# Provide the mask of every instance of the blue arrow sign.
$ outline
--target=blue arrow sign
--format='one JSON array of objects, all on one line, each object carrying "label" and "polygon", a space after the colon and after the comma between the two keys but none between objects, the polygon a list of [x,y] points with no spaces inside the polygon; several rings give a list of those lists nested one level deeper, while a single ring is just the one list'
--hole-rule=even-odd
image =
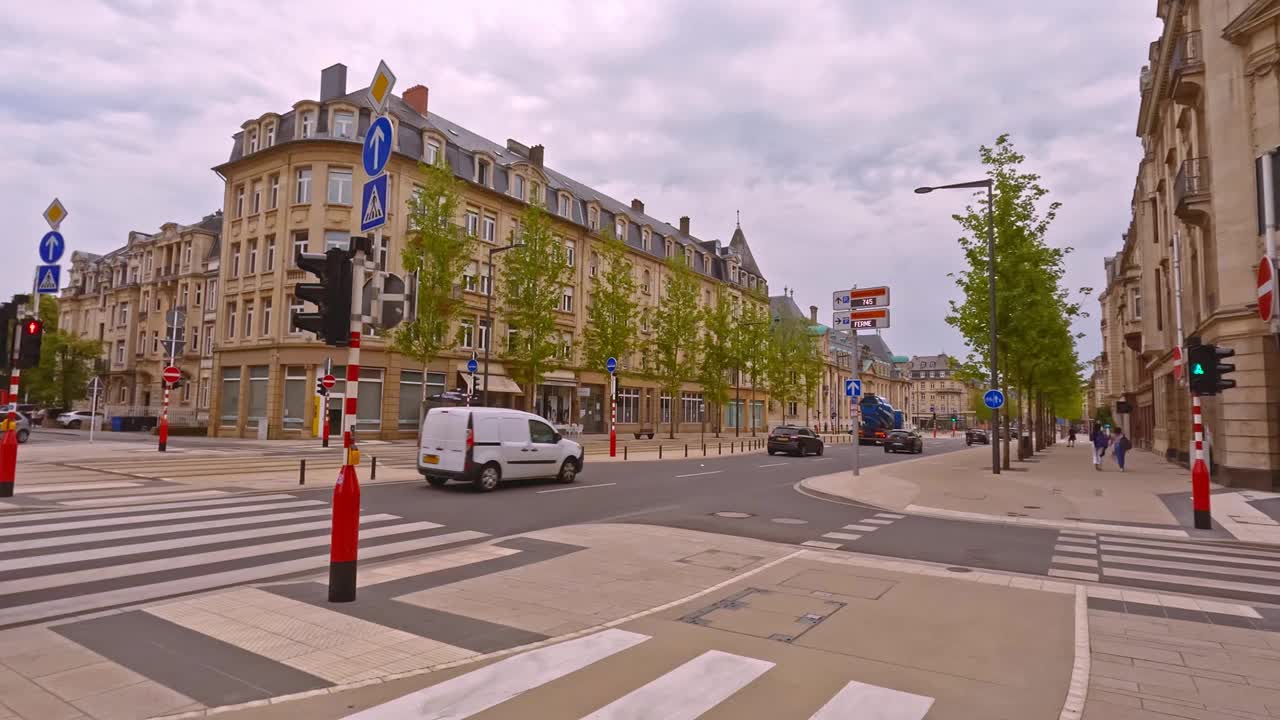
[{"label": "blue arrow sign", "polygon": [[41,265],[37,266],[37,292],[41,294],[55,294],[59,292],[60,286],[60,265]]},{"label": "blue arrow sign", "polygon": [[477,372],[478,366],[477,360],[473,358],[468,361],[467,366],[468,372],[473,374]]},{"label": "blue arrow sign", "polygon": [[384,174],[367,181],[363,187],[361,209],[361,232],[367,232],[386,224],[386,205],[388,190],[388,176]]},{"label": "blue arrow sign", "polygon": [[362,156],[364,170],[371,177],[381,174],[385,168],[392,150],[393,140],[393,129],[389,119],[384,115],[374,120],[369,127],[365,137]]},{"label": "blue arrow sign", "polygon": [[51,264],[58,262],[64,252],[65,246],[65,242],[63,237],[58,231],[50,231],[43,236],[39,243],[38,251],[42,262]]},{"label": "blue arrow sign", "polygon": [[991,409],[997,409],[1003,406],[1005,402],[1005,397],[1002,391],[998,389],[990,389],[984,395],[984,404]]},{"label": "blue arrow sign", "polygon": [[606,362],[606,367],[607,371],[611,374],[615,372],[617,368],[617,360],[613,357],[609,357]]},{"label": "blue arrow sign", "polygon": [[845,395],[851,397],[860,397],[862,393],[862,382],[858,379],[845,379]]}]

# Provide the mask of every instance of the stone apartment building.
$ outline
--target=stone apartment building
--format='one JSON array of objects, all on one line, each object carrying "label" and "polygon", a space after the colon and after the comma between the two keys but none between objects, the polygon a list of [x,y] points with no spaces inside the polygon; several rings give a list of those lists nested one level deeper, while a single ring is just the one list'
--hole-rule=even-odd
[{"label": "stone apartment building", "polygon": [[[558,424],[579,425],[588,433],[608,430],[608,378],[603,368],[580,368],[580,345],[592,286],[603,273],[597,242],[602,228],[609,228],[628,245],[643,306],[657,305],[669,256],[682,255],[701,279],[701,302],[713,302],[720,287],[735,307],[767,301],[767,284],[739,226],[728,243],[693,236],[688,216],[672,226],[647,214],[642,200],[622,203],[556,171],[546,163],[546,148],[511,140],[499,145],[428,110],[429,88],[416,84],[390,100],[389,115],[396,132],[389,173],[388,222],[374,259],[382,270],[403,275],[401,252],[407,228],[407,208],[421,164],[443,158],[463,185],[462,214],[457,220],[477,241],[477,251],[456,287],[466,306],[458,325],[459,345],[425,365],[391,351],[383,338],[371,335],[363,343],[356,425],[365,437],[412,436],[418,428],[422,395],[468,387],[467,359],[490,348],[490,404],[524,407],[530,393],[533,409]],[[222,293],[217,301],[210,434],[232,436],[257,435],[264,424],[268,438],[306,436],[318,425],[312,388],[327,358],[338,381],[329,400],[331,412],[341,407],[346,350],[317,343],[312,335],[293,331],[290,317],[307,307],[293,295],[293,287],[310,276],[294,266],[294,253],[346,246],[357,221],[359,190],[366,179],[360,158],[363,137],[372,119],[365,88],[348,91],[345,66],[337,63],[321,72],[319,96],[246,121],[233,138],[228,160],[214,169],[225,181],[225,220],[219,262]],[[508,244],[517,234],[517,219],[529,202],[545,207],[572,268],[572,282],[564,287],[557,320],[562,336],[562,364],[534,389],[513,382],[502,357],[508,329],[496,298],[492,324],[483,311],[489,287],[486,250]],[[708,418],[700,386],[689,382],[676,397],[666,397],[652,378],[643,352],[620,359],[618,417],[620,433],[665,430],[674,413],[678,431],[697,431]],[[720,420],[724,427],[763,427],[766,396],[747,390],[741,406],[730,402]],[[642,324],[642,344],[652,340],[652,326]]]},{"label": "stone apartment building", "polygon": [[938,429],[951,429],[951,417],[956,416],[955,428],[961,429],[975,425],[977,415],[972,408],[971,396],[973,389],[968,383],[955,377],[956,364],[954,359],[944,353],[936,355],[912,357],[906,370],[910,375],[910,416],[919,427],[933,427],[935,414]]},{"label": "stone apartment building", "polygon": [[[1118,253],[1104,261],[1108,284],[1100,297],[1103,350],[1098,362],[1099,394],[1136,444],[1185,463],[1191,438],[1189,393],[1184,383],[1175,380],[1173,350],[1189,336],[1235,349],[1235,387],[1202,402],[1215,480],[1231,485],[1270,488],[1280,482],[1280,354],[1275,333],[1256,315],[1255,270],[1276,231],[1265,222],[1264,157],[1270,157],[1280,182],[1280,165],[1273,157],[1280,140],[1280,0],[1161,0],[1156,7],[1164,30],[1150,46],[1150,64],[1141,70],[1137,131],[1143,150],[1132,195],[1132,217]],[[1131,412],[1117,412],[1121,400]]]},{"label": "stone apartment building", "polygon": [[175,425],[206,423],[212,385],[214,316],[212,310],[218,299],[217,261],[223,220],[220,210],[189,226],[166,222],[157,233],[130,232],[125,246],[103,255],[77,251],[72,254],[68,285],[61,291],[59,328],[103,344],[98,376],[103,380],[106,415],[158,416],[163,396],[161,372],[169,360],[162,342],[167,336],[166,315],[176,308],[186,316],[177,333],[184,346],[174,359],[183,376],[171,396],[170,419]]}]

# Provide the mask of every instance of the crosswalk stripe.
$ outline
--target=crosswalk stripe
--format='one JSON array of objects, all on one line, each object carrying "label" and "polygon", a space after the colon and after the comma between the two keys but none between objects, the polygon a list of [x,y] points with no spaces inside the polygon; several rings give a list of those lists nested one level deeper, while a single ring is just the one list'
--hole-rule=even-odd
[{"label": "crosswalk stripe", "polygon": [[1055,542],[1059,544],[1093,547],[1097,546],[1097,540],[1092,538],[1072,537],[1059,537]]},{"label": "crosswalk stripe", "polygon": [[1060,543],[1055,545],[1054,550],[1055,553],[1071,553],[1097,556],[1097,548],[1071,545],[1065,545]]},{"label": "crosswalk stripe", "polygon": [[1280,554],[1263,549],[1254,550],[1221,546],[1217,544],[1193,543],[1181,543],[1128,538],[1102,537],[1103,545],[1112,546],[1149,547],[1171,549],[1185,551],[1210,551],[1215,554],[1224,556],[1228,555],[1268,560],[1273,563],[1280,562]]},{"label": "crosswalk stripe", "polygon": [[841,548],[843,544],[812,540],[801,542],[802,545],[824,549],[832,550]]},{"label": "crosswalk stripe", "polygon": [[876,513],[876,517],[886,518],[893,519],[902,519],[906,517],[905,515],[885,512]]},{"label": "crosswalk stripe", "polygon": [[1071,579],[1092,581],[1097,582],[1100,577],[1095,573],[1088,573],[1077,571],[1052,568],[1047,572],[1050,576],[1067,578]]},{"label": "crosswalk stripe", "polygon": [[933,698],[862,683],[857,681],[850,681],[843,689],[829,700],[810,720],[922,720],[935,702]]},{"label": "crosswalk stripe", "polygon": [[53,493],[67,491],[131,488],[137,487],[141,483],[126,481],[99,481],[97,482],[82,482],[54,483],[23,485],[17,486],[24,492],[39,493]]},{"label": "crosswalk stripe", "polygon": [[1227,590],[1280,597],[1280,587],[1214,579],[1131,570],[1106,568],[1104,573],[1109,577],[1117,577],[1150,581],[1170,585],[1188,586],[1221,590]]},{"label": "crosswalk stripe", "polygon": [[1096,533],[1087,531],[1082,531],[1067,529],[1061,529],[1058,534],[1062,535],[1075,536],[1092,539],[1096,537]]},{"label": "crosswalk stripe", "polygon": [[102,506],[125,505],[139,501],[152,502],[159,500],[189,500],[198,498],[221,497],[226,495],[225,491],[208,490],[204,491],[176,492],[158,497],[154,495],[110,497],[61,501],[61,504],[68,506]]},{"label": "crosswalk stripe", "polygon": [[866,524],[883,525],[887,525],[892,523],[895,521],[890,519],[876,518],[870,518],[859,521]]},{"label": "crosswalk stripe", "polygon": [[[78,595],[47,601],[0,609],[0,627],[160,598],[310,571],[323,567],[329,562],[329,554],[327,550],[301,558],[219,572],[83,595]],[[459,531],[453,533],[360,548],[359,557],[364,560],[404,553],[419,551],[425,548],[486,538],[489,534],[473,531]]]},{"label": "crosswalk stripe", "polygon": [[[6,581],[0,600],[7,595],[145,574],[167,570],[199,566],[327,546],[329,537],[327,533],[290,540],[244,546],[227,549],[111,565],[100,566],[81,570]],[[428,522],[412,522],[361,530],[359,534],[361,540],[418,532],[438,528],[439,524]]]},{"label": "crosswalk stripe", "polygon": [[1098,564],[1097,559],[1080,558],[1069,556],[1064,556],[1054,555],[1051,560],[1051,564],[1061,564],[1074,565],[1086,567],[1097,568]]},{"label": "crosswalk stripe", "polygon": [[1213,574],[1239,576],[1241,572],[1247,572],[1250,578],[1270,580],[1280,580],[1280,572],[1272,572],[1260,570],[1248,570],[1211,564],[1187,563],[1183,562],[1134,557],[1117,556],[1109,554],[1103,558],[1110,564],[1114,563],[1135,565],[1176,570],[1183,570]]},{"label": "crosswalk stripe", "polygon": [[586,716],[581,720],[694,720],[738,691],[775,666],[773,662],[729,653],[717,650],[710,650]]},{"label": "crosswalk stripe", "polygon": [[837,532],[830,532],[823,535],[823,537],[838,540],[852,541],[860,539],[863,535]]},{"label": "crosswalk stripe", "polygon": [[[137,499],[143,502],[154,502],[185,491],[189,490],[189,486],[177,485],[165,485],[156,487],[150,487],[140,486],[136,488],[130,488],[128,497]],[[48,495],[42,494],[33,495],[34,498],[44,500],[55,500],[67,505],[69,500],[93,499],[102,500],[120,497],[116,492],[98,490],[86,490]],[[218,491],[204,491],[221,495],[227,495],[226,491]],[[147,497],[149,496],[164,496],[162,497]]]},{"label": "crosswalk stripe", "polygon": [[616,629],[609,630],[516,655],[349,716],[344,720],[403,720],[410,718],[464,720],[518,696],[648,640],[649,636]]},{"label": "crosswalk stripe", "polygon": [[[1225,557],[1202,553],[1188,552],[1141,547],[1119,546],[1108,544],[1103,546],[1102,552],[1108,556],[1118,557],[1123,556],[1128,557],[1135,554],[1198,560],[1203,560],[1214,563],[1231,563],[1239,565],[1255,565],[1265,567],[1273,567],[1277,566],[1277,561],[1233,556]],[[1141,559],[1134,557],[1132,561],[1137,562]],[[1235,572],[1241,572],[1242,568],[1236,568]]]},{"label": "crosswalk stripe", "polygon": [[248,505],[211,509],[192,510],[180,512],[158,513],[66,522],[57,522],[9,529],[6,534],[11,537],[51,532],[58,532],[88,528],[136,524],[212,516],[228,515],[280,508],[312,507],[327,504],[318,500],[295,500],[287,502]]},{"label": "crosswalk stripe", "polygon": [[[186,537],[178,541],[168,539],[127,545],[100,547],[84,550],[42,555],[28,555],[8,560],[0,560],[0,572],[36,567],[48,566],[171,549],[180,544],[184,548],[262,538],[271,536],[331,528],[331,519],[303,523],[278,525],[274,527],[249,529],[235,532]],[[397,515],[387,514],[361,516],[361,524],[401,519]]]},{"label": "crosswalk stripe", "polygon": [[99,542],[147,536],[189,532],[320,516],[329,516],[332,510],[325,508],[312,510],[303,510],[286,513],[276,513],[239,518],[217,520],[152,527],[67,535],[0,544],[0,551],[6,552],[72,545],[93,542]]},{"label": "crosswalk stripe", "polygon": [[844,525],[844,529],[849,530],[853,530],[861,532],[872,532],[880,528],[874,526],[855,524]]},{"label": "crosswalk stripe", "polygon": [[295,496],[284,494],[268,494],[216,499],[154,504],[123,508],[53,511],[18,515],[0,519],[0,524],[13,524],[41,520],[53,520],[82,517],[99,517],[157,510],[166,510],[196,507],[213,507],[231,504],[283,500],[296,500]]}]

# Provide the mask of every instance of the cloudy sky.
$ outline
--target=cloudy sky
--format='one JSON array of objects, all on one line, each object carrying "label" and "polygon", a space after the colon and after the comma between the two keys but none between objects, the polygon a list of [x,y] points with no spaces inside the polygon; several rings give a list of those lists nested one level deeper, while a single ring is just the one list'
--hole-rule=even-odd
[{"label": "cloudy sky", "polygon": [[[168,220],[187,224],[220,207],[222,186],[210,167],[227,160],[231,136],[245,120],[319,94],[319,70],[337,61],[349,66],[349,88],[364,84],[382,57],[399,76],[399,88],[427,84],[432,110],[500,143],[509,137],[546,146],[547,164],[624,201],[641,197],[649,213],[673,223],[689,214],[695,235],[728,240],[740,209],[744,230],[775,294],[790,286],[802,308],[817,304],[829,323],[830,291],[857,285],[891,285],[894,325],[885,338],[897,354],[964,353],[963,341],[942,321],[961,259],[951,214],[967,202],[964,192],[913,195],[912,187],[981,178],[976,147],[1007,131],[1063,207],[1050,241],[1071,247],[1069,285],[1102,287],[1102,257],[1119,249],[1140,148],[1134,134],[1139,69],[1160,27],[1149,2],[981,0],[950,4],[927,0],[569,2],[560,0],[454,3],[387,0],[366,6],[391,10],[383,20],[359,9],[365,4],[327,0],[217,3],[185,0],[59,0],[12,4],[0,18],[0,109],[5,157],[0,176],[7,262],[0,266],[0,294],[29,288],[44,208],[56,194],[72,213],[63,228],[70,248],[101,252],[121,246],[130,230],[153,231]],[[1096,313],[1083,323],[1082,359],[1099,351]]]}]

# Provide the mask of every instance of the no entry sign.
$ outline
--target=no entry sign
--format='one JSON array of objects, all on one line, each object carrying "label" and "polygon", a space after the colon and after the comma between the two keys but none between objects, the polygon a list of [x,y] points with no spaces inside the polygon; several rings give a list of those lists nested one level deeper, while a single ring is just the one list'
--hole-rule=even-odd
[{"label": "no entry sign", "polygon": [[171,385],[179,381],[181,376],[180,370],[174,366],[166,366],[162,372],[162,378],[166,383]]},{"label": "no entry sign", "polygon": [[1276,297],[1275,287],[1276,283],[1275,260],[1264,254],[1259,264],[1257,272],[1257,294],[1259,315],[1263,321],[1270,321],[1275,311]]}]

